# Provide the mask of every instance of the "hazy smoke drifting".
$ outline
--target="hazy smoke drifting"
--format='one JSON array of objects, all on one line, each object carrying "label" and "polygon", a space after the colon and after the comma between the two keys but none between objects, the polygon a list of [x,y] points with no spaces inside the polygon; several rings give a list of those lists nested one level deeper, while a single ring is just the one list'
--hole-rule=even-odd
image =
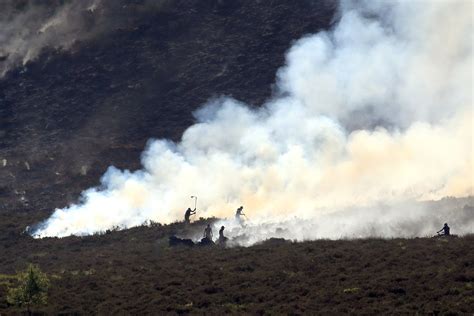
[{"label": "hazy smoke drifting", "polygon": [[[407,238],[433,236],[441,227],[448,217],[452,234],[463,234],[474,231],[474,207],[466,205],[473,205],[474,199],[470,197],[457,199],[453,198],[447,198],[434,202],[403,202],[390,205],[382,204],[370,207],[354,207],[327,214],[319,214],[310,220],[298,218],[271,218],[247,221],[243,227],[233,219],[217,221],[213,226],[215,234],[223,224],[225,228],[225,234],[229,239],[228,245],[239,245],[248,246],[272,238],[283,238],[291,240],[311,240],[323,238],[339,239],[344,238],[382,237],[389,238]],[[202,234],[197,235],[183,235],[197,240],[201,238]]]},{"label": "hazy smoke drifting", "polygon": [[[303,231],[318,230],[317,234],[288,233],[285,237],[306,238],[348,236],[409,236],[425,233],[438,225],[427,225],[426,219],[437,210],[414,211],[413,207],[377,207],[382,201],[385,206],[407,200],[437,199],[445,196],[467,196],[473,193],[472,27],[472,4],[468,1],[402,1],[398,2],[348,1],[341,4],[341,19],[333,31],[320,33],[299,40],[288,52],[287,65],[278,72],[278,95],[258,110],[253,110],[233,99],[223,98],[211,101],[195,114],[198,122],[186,130],[179,144],[164,140],[151,140],[142,156],[143,170],[132,173],[111,167],[102,178],[102,186],[85,191],[79,204],[56,210],[35,234],[39,237],[90,234],[116,226],[127,227],[138,225],[149,219],[165,223],[181,219],[190,195],[199,195],[199,216],[231,217],[237,205],[244,205],[247,214],[259,227],[274,220],[292,225],[289,217],[306,219]],[[454,212],[449,214],[454,220],[465,219],[458,233],[473,232],[473,217]],[[423,229],[413,227],[425,224]]]},{"label": "hazy smoke drifting", "polygon": [[49,0],[44,1],[10,0],[3,0],[0,4],[0,56],[3,60],[0,64],[0,76],[4,75],[7,71],[19,64],[24,64],[37,57],[42,50],[47,47],[54,49],[67,49],[77,40],[87,38],[98,32],[100,27],[93,22],[101,16],[95,10],[100,6],[101,0],[78,0],[61,2]]},{"label": "hazy smoke drifting", "polygon": [[160,10],[165,0],[145,0],[137,4],[131,3],[125,6],[124,1],[115,0],[0,0],[0,77],[4,76],[11,69],[19,65],[24,65],[37,57],[45,49],[67,50],[79,41],[87,40],[114,30],[120,27],[127,27],[133,24],[134,19],[138,18],[141,13],[151,10]]}]

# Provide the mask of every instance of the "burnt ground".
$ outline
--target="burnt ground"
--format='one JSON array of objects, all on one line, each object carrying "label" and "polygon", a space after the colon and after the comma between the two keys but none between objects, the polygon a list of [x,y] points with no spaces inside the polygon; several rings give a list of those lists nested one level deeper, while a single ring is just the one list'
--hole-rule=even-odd
[{"label": "burnt ground", "polygon": [[[138,10],[142,0],[117,0],[120,16],[128,21],[99,37],[78,43],[69,51],[46,50],[38,59],[12,71],[0,80],[0,315],[20,312],[5,302],[6,287],[14,282],[12,275],[30,262],[38,264],[50,277],[52,284],[48,306],[35,311],[51,313],[108,314],[217,313],[229,312],[237,314],[290,313],[298,314],[383,313],[473,314],[473,236],[446,240],[422,239],[316,241],[299,243],[273,241],[247,248],[175,249],[166,247],[166,238],[172,233],[183,233],[180,224],[156,227],[140,227],[98,236],[36,240],[21,234],[26,226],[46,218],[54,209],[76,201],[81,191],[99,183],[100,177],[109,165],[132,170],[139,168],[140,154],[149,138],[167,138],[178,140],[185,129],[195,121],[191,113],[210,98],[226,94],[256,107],[271,96],[276,70],[284,64],[284,55],[293,41],[307,34],[330,28],[335,14],[336,2],[305,0],[232,1],[214,0],[191,1],[187,0],[166,1],[158,10]],[[191,227],[200,231],[204,223],[200,221]]]},{"label": "burnt ground", "polygon": [[[37,313],[118,314],[221,314],[226,313],[245,314],[417,314],[470,315],[474,310],[474,236],[446,239],[427,238],[401,239],[321,240],[297,243],[280,240],[272,240],[247,248],[236,247],[227,249],[218,247],[170,248],[167,244],[167,237],[172,234],[184,234],[183,224],[172,224],[167,226],[139,227],[123,231],[114,231],[101,236],[56,238],[37,240],[25,235],[5,236],[0,240],[0,314],[20,311],[7,305],[4,296],[7,286],[15,282],[11,277],[15,270],[25,267],[28,262],[36,263],[48,274],[51,281],[48,306],[35,309]],[[206,222],[200,221],[190,225],[189,230],[201,230]]]}]

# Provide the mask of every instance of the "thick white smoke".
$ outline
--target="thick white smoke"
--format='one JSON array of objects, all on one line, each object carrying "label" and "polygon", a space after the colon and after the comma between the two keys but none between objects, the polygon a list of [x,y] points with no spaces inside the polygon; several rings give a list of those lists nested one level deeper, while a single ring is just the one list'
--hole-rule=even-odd
[{"label": "thick white smoke", "polygon": [[[424,233],[436,225],[416,230],[400,218],[408,218],[419,225],[430,215],[428,211],[413,212],[409,207],[391,208],[377,208],[378,203],[393,204],[408,200],[438,199],[447,196],[468,196],[473,194],[472,23],[472,3],[468,1],[394,1],[342,2],[340,21],[334,29],[301,39],[290,50],[287,56],[287,65],[278,72],[278,95],[255,111],[233,99],[223,98],[212,100],[196,113],[197,123],[187,129],[179,143],[162,140],[151,140],[142,156],[143,170],[131,173],[111,167],[102,178],[102,187],[85,190],[78,204],[57,211],[34,232],[36,237],[92,234],[114,227],[133,227],[149,220],[167,223],[181,219],[191,194],[199,196],[199,216],[230,217],[237,206],[244,205],[247,215],[256,223],[270,222],[269,218],[281,221],[296,217],[306,220],[306,232],[316,228],[310,220],[326,221],[317,234],[298,235],[289,233],[284,237],[305,238],[348,236],[410,236]],[[463,216],[462,226],[456,232],[473,233],[473,216]],[[371,223],[370,229],[359,228],[364,221]],[[402,224],[387,231],[389,222]]]}]

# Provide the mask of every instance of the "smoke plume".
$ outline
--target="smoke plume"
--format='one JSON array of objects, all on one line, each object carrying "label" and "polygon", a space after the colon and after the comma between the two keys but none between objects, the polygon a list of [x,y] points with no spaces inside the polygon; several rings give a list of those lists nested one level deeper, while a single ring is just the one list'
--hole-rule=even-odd
[{"label": "smoke plume", "polygon": [[122,1],[84,0],[3,0],[0,3],[0,77],[4,76],[8,71],[20,65],[25,65],[36,58],[45,50],[69,50],[78,42],[92,39],[115,30],[120,27],[128,27],[133,25],[135,19],[139,19],[141,13],[153,10],[160,10],[165,0],[150,1],[152,0],[145,0],[136,4],[132,3],[126,4]]},{"label": "smoke plume", "polygon": [[[198,216],[232,217],[235,208],[244,204],[246,214],[259,229],[267,225],[273,229],[283,226],[305,228],[283,236],[296,239],[350,236],[412,236],[426,234],[449,216],[459,223],[457,233],[472,233],[474,220],[471,207],[455,213],[448,209],[439,214],[427,204],[405,203],[454,196],[473,196],[472,21],[472,2],[462,1],[344,1],[340,7],[340,20],[332,30],[305,37],[296,42],[287,54],[286,64],[277,74],[278,93],[256,111],[234,99],[222,97],[210,101],[195,113],[197,123],[187,129],[178,143],[165,140],[150,140],[142,156],[143,169],[135,172],[121,171],[111,166],[101,180],[101,186],[84,191],[78,203],[56,211],[33,234],[38,237],[93,234],[117,226],[123,228],[139,225],[148,220],[168,223],[181,219],[192,194],[199,197]],[[428,224],[427,218],[435,218],[438,222]],[[315,230],[316,234],[303,233]]]}]

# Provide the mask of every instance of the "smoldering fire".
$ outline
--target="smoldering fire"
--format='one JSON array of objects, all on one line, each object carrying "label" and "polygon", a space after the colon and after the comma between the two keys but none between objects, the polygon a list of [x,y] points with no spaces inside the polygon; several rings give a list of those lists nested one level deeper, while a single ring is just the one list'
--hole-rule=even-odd
[{"label": "smoldering fire", "polygon": [[[472,62],[472,3],[465,1],[405,2],[342,1],[341,17],[334,29],[300,39],[288,52],[286,63],[277,74],[278,93],[256,111],[231,98],[219,98],[210,101],[195,113],[197,123],[188,128],[178,144],[167,140],[151,140],[142,155],[143,169],[135,172],[121,171],[111,166],[101,180],[103,189],[91,188],[83,193],[79,203],[55,211],[34,233],[34,237],[87,235],[117,226],[125,228],[139,225],[148,220],[166,223],[180,219],[191,194],[200,196],[200,216],[228,217],[236,206],[243,204],[255,223],[265,224],[268,218],[287,223],[295,216],[310,221],[323,218],[327,224],[315,234],[300,235],[289,233],[288,238],[337,237],[340,230],[340,210],[350,215],[344,223],[344,236],[366,236],[375,233],[381,236],[424,234],[425,229],[414,231],[409,224],[387,231],[387,221],[398,223],[407,218],[420,225],[431,210],[412,212],[409,207],[375,211],[380,203],[389,204],[407,200],[439,199],[445,196],[473,196]],[[473,217],[462,222],[459,233],[473,233]],[[365,220],[371,222],[372,230],[365,232],[356,227]]]}]

